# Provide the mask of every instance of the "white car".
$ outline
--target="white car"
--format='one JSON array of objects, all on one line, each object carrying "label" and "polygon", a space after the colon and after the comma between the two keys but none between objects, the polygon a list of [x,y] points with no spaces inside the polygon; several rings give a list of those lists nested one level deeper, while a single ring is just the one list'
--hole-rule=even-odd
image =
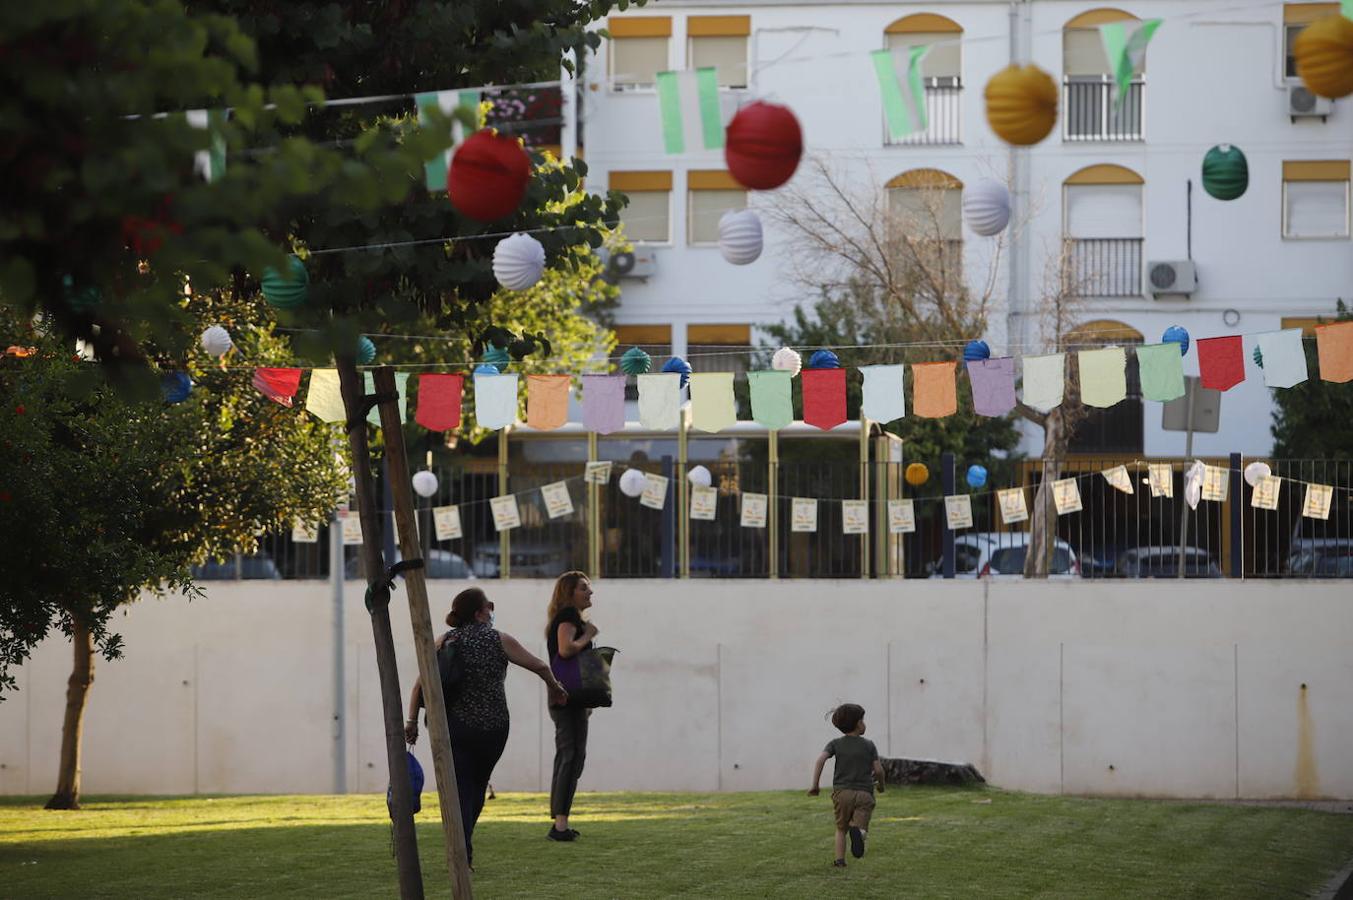
[{"label": "white car", "polygon": [[[1022,577],[1030,536],[1027,532],[967,532],[955,535],[955,578],[973,578],[984,577],[999,578]],[[1061,539],[1056,539],[1049,574],[1050,578],[1078,578],[1081,573],[1078,559],[1072,547]],[[943,557],[930,564],[931,578],[943,578]]]}]

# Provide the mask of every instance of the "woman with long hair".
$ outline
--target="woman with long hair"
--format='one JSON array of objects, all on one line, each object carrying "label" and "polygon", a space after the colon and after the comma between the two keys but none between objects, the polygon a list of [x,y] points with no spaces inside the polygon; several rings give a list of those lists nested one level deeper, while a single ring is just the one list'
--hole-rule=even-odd
[{"label": "woman with long hair", "polygon": [[[446,621],[452,629],[439,640],[438,649],[447,641],[456,641],[458,653],[464,662],[464,674],[457,683],[453,696],[445,700],[468,861],[473,864],[472,833],[485,801],[485,795],[493,769],[504,751],[510,724],[504,686],[508,662],[536,673],[547,685],[551,707],[567,703],[567,694],[546,663],[523,648],[512,636],[494,629],[494,606],[481,588],[471,587],[456,594]],[[414,683],[404,735],[409,744],[415,743],[418,736],[417,711],[423,704],[421,677]]]},{"label": "woman with long hair", "polygon": [[[550,811],[553,821],[547,838],[557,841],[574,841],[579,833],[569,827],[570,811],[585,761],[590,709],[566,705],[550,707],[549,712],[555,726],[556,751],[551,782]],[[593,593],[590,580],[584,572],[574,570],[565,573],[556,580],[547,611],[546,636],[550,659],[557,657],[567,659],[589,648],[598,633],[598,627],[583,619],[582,613],[591,607]]]}]

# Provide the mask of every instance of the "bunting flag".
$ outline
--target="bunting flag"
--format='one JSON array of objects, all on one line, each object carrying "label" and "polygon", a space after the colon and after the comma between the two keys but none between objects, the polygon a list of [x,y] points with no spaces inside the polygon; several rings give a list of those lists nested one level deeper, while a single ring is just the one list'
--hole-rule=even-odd
[{"label": "bunting flag", "polygon": [[227,148],[222,129],[226,121],[227,111],[223,109],[194,109],[186,112],[187,121],[192,127],[210,132],[210,144],[208,149],[197,152],[194,157],[194,171],[208,183],[216,181],[225,174]]},{"label": "bunting flag", "polygon": [[792,393],[792,372],[778,370],[747,372],[753,420],[769,430],[778,430],[791,424],[793,420]]},{"label": "bunting flag", "polygon": [[[407,422],[407,414],[408,382],[411,373],[405,372],[396,372],[395,377],[399,418],[401,423]],[[366,420],[375,427],[382,427],[379,406],[372,406]],[[365,392],[369,394],[375,394],[374,377],[372,372],[366,371],[364,380]]]},{"label": "bunting flag", "polygon": [[1316,326],[1315,329],[1321,380],[1339,383],[1353,381],[1353,320]]},{"label": "bunting flag", "polygon": [[292,408],[294,396],[299,388],[301,378],[304,370],[300,368],[255,368],[251,384],[269,399],[285,407]]},{"label": "bunting flag", "polygon": [[926,418],[943,418],[954,414],[957,409],[955,370],[956,364],[952,361],[912,364],[913,382],[913,411],[916,416]]},{"label": "bunting flag", "polygon": [[346,421],[346,412],[341,393],[340,382],[337,370],[332,368],[312,370],[308,386],[305,410],[322,421],[330,423]]},{"label": "bunting flag", "polygon": [[418,383],[419,389],[415,420],[418,424],[431,431],[438,432],[459,428],[461,423],[464,376],[459,374],[421,374]]},{"label": "bunting flag", "polygon": [[602,435],[624,430],[625,424],[624,394],[627,378],[623,375],[582,375],[582,399],[584,427],[588,430]]},{"label": "bunting flag", "polygon": [[825,431],[846,422],[846,371],[842,368],[829,369],[804,369],[801,373],[801,381],[803,401],[803,421]]},{"label": "bunting flag", "polygon": [[1119,346],[1095,350],[1079,351],[1077,355],[1080,379],[1081,399],[1085,405],[1103,408],[1113,406],[1126,398],[1126,357],[1124,349]]},{"label": "bunting flag", "polygon": [[1148,43],[1163,21],[1158,19],[1119,21],[1100,26],[1100,35],[1114,80],[1112,103],[1115,109],[1120,108],[1126,97],[1135,72],[1143,68]]},{"label": "bunting flag", "polygon": [[858,367],[863,377],[861,416],[884,424],[905,417],[904,375],[905,365],[872,365]]},{"label": "bunting flag", "polygon": [[571,383],[571,377],[567,375],[531,374],[527,376],[527,425],[533,429],[542,431],[553,430],[563,426],[567,421],[569,390]]},{"label": "bunting flag", "polygon": [[1259,334],[1256,341],[1257,351],[1262,361],[1265,383],[1269,388],[1289,388],[1305,382],[1308,377],[1306,357],[1302,341],[1302,329],[1297,328]]},{"label": "bunting flag", "polygon": [[931,48],[925,45],[906,46],[906,71],[904,77],[900,77],[895,62],[894,50],[888,49],[873,51],[871,56],[878,82],[890,138],[895,141],[914,133],[925,131],[928,126],[924,84],[921,72],[921,63]]},{"label": "bunting flag", "polygon": [[511,425],[516,421],[518,384],[518,375],[514,373],[493,375],[475,373],[474,378],[474,389],[475,415],[478,426],[491,430],[497,430]]},{"label": "bunting flag", "polygon": [[680,394],[680,375],[676,373],[648,373],[637,375],[639,415],[642,428],[653,430],[665,430],[678,428],[679,422]]},{"label": "bunting flag", "polygon": [[692,416],[691,425],[697,430],[713,433],[733,426],[736,422],[736,411],[733,388],[733,373],[693,373],[689,378]]},{"label": "bunting flag", "polygon": [[665,152],[672,155],[699,150],[718,150],[724,148],[724,127],[720,105],[716,67],[703,67],[694,70],[664,71],[656,73],[656,85],[659,101],[662,130]]},{"label": "bunting flag", "polygon": [[[420,125],[424,125],[426,120],[425,112],[430,108],[437,108],[449,115],[459,107],[465,107],[474,111],[477,119],[480,94],[476,91],[463,91],[447,90],[443,91],[418,93],[414,95],[415,104],[418,111]],[[447,190],[449,166],[455,143],[459,143],[457,129],[453,127],[453,146],[425,163],[425,181],[428,192],[441,192]]]},{"label": "bunting flag", "polygon": [[1196,343],[1201,384],[1203,388],[1221,391],[1226,391],[1244,380],[1244,359],[1242,338],[1238,335],[1221,337],[1198,339]]},{"label": "bunting flag", "polygon": [[1022,399],[1025,404],[1041,412],[1048,412],[1062,403],[1064,395],[1065,369],[1065,354],[1058,353],[1049,355],[1023,357],[1023,372]]},{"label": "bunting flag", "polygon": [[1180,351],[1180,344],[1173,342],[1136,346],[1135,351],[1138,364],[1142,395],[1144,399],[1160,402],[1168,402],[1184,395],[1185,387],[1182,361],[1184,356]]},{"label": "bunting flag", "polygon": [[1004,416],[1014,409],[1016,402],[1013,357],[968,360],[967,368],[971,384],[974,411],[979,415],[991,417]]}]

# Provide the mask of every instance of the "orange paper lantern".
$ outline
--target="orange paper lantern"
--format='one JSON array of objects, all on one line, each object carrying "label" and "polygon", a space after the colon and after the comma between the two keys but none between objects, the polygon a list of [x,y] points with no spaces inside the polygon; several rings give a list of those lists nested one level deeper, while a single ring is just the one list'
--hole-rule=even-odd
[{"label": "orange paper lantern", "polygon": [[1058,100],[1058,88],[1053,78],[1040,68],[1031,64],[1021,67],[1012,65],[994,75],[986,85],[985,93],[987,118],[991,128],[1000,138],[1013,145],[1027,146],[1040,142],[1051,132],[1056,123]]},{"label": "orange paper lantern", "polygon": [[1316,20],[1299,33],[1293,46],[1297,72],[1306,87],[1317,95],[1333,99],[1341,98],[1353,93],[1353,22],[1341,15],[1331,15]]}]

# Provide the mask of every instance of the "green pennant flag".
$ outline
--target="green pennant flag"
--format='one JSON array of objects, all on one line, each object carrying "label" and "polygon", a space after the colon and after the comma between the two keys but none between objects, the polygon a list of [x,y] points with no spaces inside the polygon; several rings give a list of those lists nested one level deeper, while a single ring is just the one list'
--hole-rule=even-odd
[{"label": "green pennant flag", "polygon": [[[1113,105],[1115,109],[1120,108],[1127,95],[1134,73],[1143,67],[1147,45],[1163,20],[1158,18],[1141,21],[1126,22],[1120,21],[1100,26],[1101,37],[1114,81],[1113,94]],[[1127,29],[1132,24],[1132,31]]]},{"label": "green pennant flag", "polygon": [[931,48],[927,45],[907,46],[907,62],[905,78],[899,77],[895,64],[894,50],[885,49],[872,52],[871,56],[879,85],[890,139],[899,140],[911,134],[925,130],[928,126],[923,78],[921,74],[921,63]]},{"label": "green pennant flag", "polygon": [[676,154],[698,150],[718,150],[724,147],[724,125],[719,99],[716,67],[704,67],[693,70],[657,72],[656,85],[659,100],[662,130],[665,153]]},{"label": "green pennant flag", "polygon": [[196,109],[187,111],[186,116],[189,124],[194,128],[210,131],[210,148],[197,152],[194,158],[194,170],[208,183],[216,181],[224,174],[226,166],[226,144],[222,129],[226,121],[227,113],[225,109]]},{"label": "green pennant flag", "polygon": [[792,372],[780,370],[747,372],[747,377],[749,386],[753,420],[771,430],[777,430],[788,426],[793,420],[792,391]]},{"label": "green pennant flag", "polygon": [[1353,19],[1353,0],[1341,0],[1341,11],[1343,16],[1350,19]]},{"label": "green pennant flag", "polygon": [[[401,423],[407,422],[408,381],[411,373],[405,372],[396,372],[395,377],[398,396],[398,410]],[[379,406],[373,406],[368,414],[367,421],[375,427],[382,427]],[[367,370],[364,374],[364,383],[366,395],[375,394],[374,374]]]},{"label": "green pennant flag", "polygon": [[1185,395],[1185,384],[1179,343],[1167,342],[1161,344],[1139,345],[1134,349],[1138,364],[1142,398],[1153,401],[1166,402]]},{"label": "green pennant flag", "polygon": [[[416,107],[418,111],[420,124],[425,123],[425,110],[434,107],[449,115],[461,106],[474,111],[476,127],[478,127],[480,96],[478,91],[448,91],[418,93],[414,95]],[[445,191],[447,187],[447,179],[451,156],[452,148],[448,149],[425,164],[425,178],[427,189],[431,192]],[[453,147],[460,139],[458,123],[453,128]]]}]

